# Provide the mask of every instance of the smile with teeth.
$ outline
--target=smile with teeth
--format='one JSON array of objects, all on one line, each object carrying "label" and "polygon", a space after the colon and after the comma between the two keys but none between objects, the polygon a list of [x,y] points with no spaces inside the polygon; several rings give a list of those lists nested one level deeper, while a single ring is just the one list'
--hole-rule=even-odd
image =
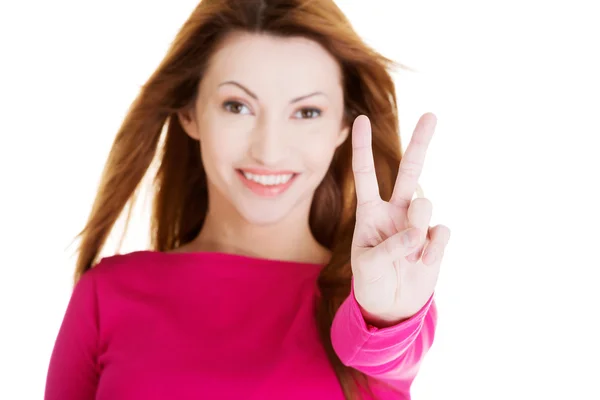
[{"label": "smile with teeth", "polygon": [[250,180],[265,186],[272,186],[284,184],[288,182],[293,176],[293,174],[271,175],[261,175],[253,174],[248,172],[242,171],[243,174],[246,179]]}]

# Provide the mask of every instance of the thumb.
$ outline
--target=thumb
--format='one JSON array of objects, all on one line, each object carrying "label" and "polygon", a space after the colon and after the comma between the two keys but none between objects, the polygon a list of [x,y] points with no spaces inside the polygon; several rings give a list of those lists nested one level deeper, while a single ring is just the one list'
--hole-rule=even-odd
[{"label": "thumb", "polygon": [[399,232],[391,236],[373,248],[368,253],[369,260],[364,264],[376,266],[375,268],[369,267],[369,271],[363,271],[370,275],[379,276],[382,268],[387,269],[389,265],[415,251],[415,248],[420,244],[421,230],[415,227],[410,227],[405,230]]},{"label": "thumb", "polygon": [[378,258],[385,259],[389,262],[393,262],[412,253],[420,243],[421,235],[421,230],[416,227],[410,227],[407,229],[391,236],[377,246],[375,247]]}]

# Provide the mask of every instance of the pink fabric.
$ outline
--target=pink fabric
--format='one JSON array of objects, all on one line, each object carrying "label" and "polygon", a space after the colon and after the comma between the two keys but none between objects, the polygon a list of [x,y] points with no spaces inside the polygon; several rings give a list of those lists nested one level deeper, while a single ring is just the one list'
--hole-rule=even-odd
[{"label": "pink fabric", "polygon": [[[343,400],[342,390],[320,342],[314,317],[314,304],[318,297],[316,282],[320,265],[269,260],[218,253],[167,253],[140,251],[105,258],[94,268],[85,273],[74,289],[58,334],[49,365],[45,396],[46,400],[262,399],[312,399]],[[401,324],[380,330],[366,325],[352,292],[336,314],[331,333],[335,350],[344,363],[366,373],[389,387],[374,382],[372,387],[379,399],[410,399],[409,390],[423,357],[433,342],[436,318],[433,296],[420,312]]]}]

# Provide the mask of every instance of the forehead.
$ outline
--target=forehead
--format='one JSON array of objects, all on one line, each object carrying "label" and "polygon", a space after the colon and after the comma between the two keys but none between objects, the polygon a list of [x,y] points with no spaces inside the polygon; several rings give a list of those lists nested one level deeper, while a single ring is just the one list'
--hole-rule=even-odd
[{"label": "forehead", "polygon": [[333,91],[341,89],[341,72],[337,60],[318,43],[303,37],[280,37],[264,34],[241,33],[237,32],[228,36],[211,58],[208,69],[204,78],[216,85],[226,80],[238,80],[242,83],[250,86],[254,90],[259,93],[275,88],[280,92],[293,92],[293,95],[316,89],[326,91]]}]

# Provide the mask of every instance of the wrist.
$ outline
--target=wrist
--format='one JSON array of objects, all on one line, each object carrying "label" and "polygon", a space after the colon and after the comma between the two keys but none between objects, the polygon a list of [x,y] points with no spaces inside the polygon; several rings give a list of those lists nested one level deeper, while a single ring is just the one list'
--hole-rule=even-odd
[{"label": "wrist", "polygon": [[401,323],[410,318],[410,315],[405,316],[380,314],[372,313],[365,309],[357,302],[360,311],[364,320],[367,324],[376,328],[381,329],[389,327],[394,326]]}]

